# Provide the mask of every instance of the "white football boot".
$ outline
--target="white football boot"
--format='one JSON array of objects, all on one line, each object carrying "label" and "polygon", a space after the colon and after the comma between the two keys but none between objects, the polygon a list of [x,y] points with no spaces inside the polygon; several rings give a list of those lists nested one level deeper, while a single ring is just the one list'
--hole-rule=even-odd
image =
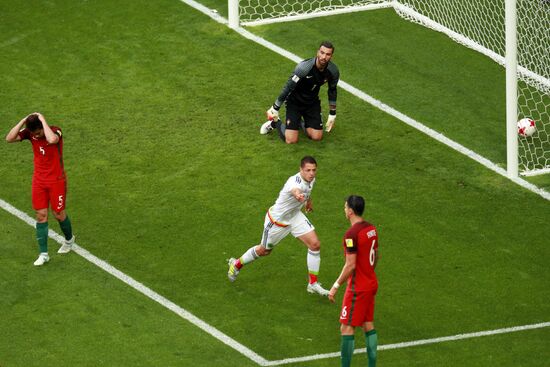
[{"label": "white football boot", "polygon": [[271,126],[272,121],[269,120],[262,124],[262,125],[260,129],[260,134],[264,135],[267,134],[273,130],[272,124]]},{"label": "white football boot", "polygon": [[230,281],[233,282],[235,281],[240,271],[235,265],[236,259],[234,258],[230,258],[228,261],[229,269],[227,274]]},{"label": "white football boot", "polygon": [[48,262],[50,258],[49,257],[48,253],[40,253],[39,257],[37,259],[34,263],[34,266],[41,266]]},{"label": "white football boot", "polygon": [[72,247],[75,242],[75,237],[74,234],[70,240],[65,240],[63,245],[58,249],[58,253],[61,254],[65,254],[71,251],[72,249]]},{"label": "white football boot", "polygon": [[322,296],[328,296],[329,292],[329,290],[323,288],[319,282],[316,282],[312,284],[308,284],[307,288],[307,292],[314,294],[312,293],[314,293],[318,294]]}]

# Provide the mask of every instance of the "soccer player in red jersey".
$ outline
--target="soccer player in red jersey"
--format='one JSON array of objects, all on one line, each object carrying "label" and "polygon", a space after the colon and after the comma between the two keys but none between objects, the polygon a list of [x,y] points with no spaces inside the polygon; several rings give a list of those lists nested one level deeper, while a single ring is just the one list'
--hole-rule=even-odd
[{"label": "soccer player in red jersey", "polygon": [[335,302],[334,298],[340,285],[347,281],[347,285],[340,314],[341,332],[341,367],[350,367],[354,348],[354,335],[356,327],[362,327],[365,333],[367,347],[368,367],[376,367],[377,341],[377,336],[373,321],[374,315],[375,297],[378,287],[378,283],[375,270],[378,259],[378,236],[376,227],[362,218],[365,204],[363,197],[352,195],[346,199],[344,210],[346,217],[352,225],[345,234],[343,241],[345,257],[345,264],[338,278],[330,290],[328,297],[330,301]]},{"label": "soccer player in red jersey", "polygon": [[55,217],[58,221],[65,237],[65,242],[57,252],[62,254],[70,252],[74,241],[70,219],[65,212],[66,196],[66,179],[63,162],[63,142],[61,129],[55,126],[50,127],[43,116],[39,113],[34,113],[25,117],[10,130],[6,137],[8,143],[17,142],[28,139],[32,144],[34,155],[34,171],[32,181],[32,204],[36,214],[36,235],[40,250],[40,255],[33,265],[40,266],[49,261],[47,244],[48,234],[48,207],[50,206]]}]

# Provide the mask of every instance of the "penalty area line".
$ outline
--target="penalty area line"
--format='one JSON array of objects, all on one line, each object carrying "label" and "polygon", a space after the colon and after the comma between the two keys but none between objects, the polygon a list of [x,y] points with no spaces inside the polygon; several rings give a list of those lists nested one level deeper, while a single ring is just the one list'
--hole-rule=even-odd
[{"label": "penalty area line", "polygon": [[[550,321],[541,323],[519,326],[483,331],[436,338],[382,345],[378,346],[377,351],[384,350],[400,349],[410,347],[460,340],[509,333],[543,328],[550,327]],[[319,354],[310,356],[282,359],[282,360],[268,362],[268,366],[276,366],[293,363],[305,362],[323,359],[340,357],[340,352],[335,352],[333,353]],[[366,353],[366,348],[363,348],[354,350],[354,354]]]},{"label": "penalty area line", "polygon": [[[74,243],[73,251],[85,259],[139,292],[148,297],[192,324],[261,366],[267,366],[268,361],[253,351],[197,317],[191,313],[144,285],[78,245]],[[35,226],[36,221],[28,215],[0,198],[0,207],[31,226]],[[50,229],[49,232],[49,237],[60,244],[64,243],[64,237]]]},{"label": "penalty area line", "polygon": [[[246,357],[260,366],[274,366],[340,357],[340,352],[320,354],[269,361],[253,351],[197,317],[191,313],[114,267],[105,261],[95,256],[75,243],[73,251],[85,259],[161,305]],[[483,331],[405,342],[377,346],[379,350],[387,350],[404,348],[480,337],[550,327],[550,321],[541,323]],[[35,226],[35,220],[26,214],[0,198],[0,207],[31,226]],[[60,244],[64,244],[64,237],[50,229],[48,236]],[[354,354],[366,353],[366,348],[354,350]]]}]

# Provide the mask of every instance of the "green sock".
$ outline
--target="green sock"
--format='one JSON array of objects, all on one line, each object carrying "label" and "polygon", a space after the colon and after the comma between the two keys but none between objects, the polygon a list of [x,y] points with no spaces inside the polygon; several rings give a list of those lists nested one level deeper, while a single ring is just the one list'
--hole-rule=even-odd
[{"label": "green sock", "polygon": [[341,338],[341,366],[344,367],[349,367],[351,364],[351,360],[353,355],[354,349],[354,335],[342,335]]},{"label": "green sock", "polygon": [[36,236],[40,250],[40,252],[46,252],[48,251],[47,247],[48,231],[48,222],[40,223],[36,222]]},{"label": "green sock", "polygon": [[69,215],[67,215],[64,221],[59,221],[60,226],[62,231],[64,234],[66,240],[69,240],[73,237],[72,230],[71,222],[68,216]]},{"label": "green sock", "polygon": [[365,332],[368,360],[368,366],[370,367],[374,367],[376,366],[377,354],[377,334],[375,329]]}]

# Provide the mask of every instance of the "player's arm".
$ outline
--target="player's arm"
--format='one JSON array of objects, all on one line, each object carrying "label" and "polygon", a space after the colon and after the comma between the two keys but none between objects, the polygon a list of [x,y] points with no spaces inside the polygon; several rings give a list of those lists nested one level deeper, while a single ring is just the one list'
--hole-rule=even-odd
[{"label": "player's arm", "polygon": [[8,143],[10,143],[17,142],[21,140],[21,137],[19,135],[19,133],[25,124],[26,122],[26,118],[29,116],[25,116],[22,120],[17,123],[8,133],[5,138]]},{"label": "player's arm", "polygon": [[308,74],[315,62],[310,60],[306,60],[299,63],[283,87],[281,92],[272,106],[267,112],[268,119],[273,120],[279,120],[278,112],[283,103],[287,100],[288,97],[296,87],[300,79],[304,77]]},{"label": "player's arm", "polygon": [[290,190],[291,194],[295,197],[294,198],[300,202],[304,202],[305,200],[305,194],[299,188],[295,187]]},{"label": "player's arm", "polygon": [[313,210],[313,204],[311,198],[310,198],[306,201],[305,208],[306,213],[312,212]]},{"label": "player's arm", "polygon": [[327,95],[328,93],[329,113],[325,129],[329,133],[332,129],[335,121],[336,115],[337,88],[337,86],[339,79],[339,72],[336,66],[333,63],[329,64],[329,69],[331,77],[329,79],[328,84],[328,88]]},{"label": "player's arm", "polygon": [[357,254],[355,253],[350,253],[346,252],[346,260],[341,272],[339,276],[332,287],[329,293],[328,297],[331,302],[333,302],[336,300],[334,298],[337,292],[339,287],[346,282],[356,268],[356,264]]},{"label": "player's arm", "polygon": [[277,121],[279,118],[279,112],[280,108],[287,98],[290,93],[295,89],[298,82],[300,78],[293,73],[284,86],[280,94],[274,103],[267,111],[267,116],[269,120],[273,120]]},{"label": "player's arm", "polygon": [[37,114],[39,118],[42,123],[43,128],[46,139],[49,144],[57,144],[59,141],[60,136],[54,132],[53,131],[48,124],[45,119],[43,115],[39,113],[37,113]]}]

